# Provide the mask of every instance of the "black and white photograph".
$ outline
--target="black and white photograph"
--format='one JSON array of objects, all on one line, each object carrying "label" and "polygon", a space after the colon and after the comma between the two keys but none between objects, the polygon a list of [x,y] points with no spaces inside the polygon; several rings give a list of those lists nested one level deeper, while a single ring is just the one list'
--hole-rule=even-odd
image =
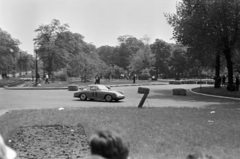
[{"label": "black and white photograph", "polygon": [[240,0],[0,0],[0,159],[238,159],[240,155],[240,94],[239,90],[240,66]]}]

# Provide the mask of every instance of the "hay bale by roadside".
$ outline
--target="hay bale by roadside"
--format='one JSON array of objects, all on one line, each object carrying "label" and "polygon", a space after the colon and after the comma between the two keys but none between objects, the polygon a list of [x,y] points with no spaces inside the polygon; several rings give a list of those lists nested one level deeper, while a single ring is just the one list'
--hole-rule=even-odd
[{"label": "hay bale by roadside", "polygon": [[171,91],[173,91],[173,95],[182,95],[186,96],[187,95],[186,90],[187,89],[179,88],[175,88]]},{"label": "hay bale by roadside", "polygon": [[146,87],[138,87],[138,93],[142,93],[141,94],[145,93],[146,89],[150,89]]}]

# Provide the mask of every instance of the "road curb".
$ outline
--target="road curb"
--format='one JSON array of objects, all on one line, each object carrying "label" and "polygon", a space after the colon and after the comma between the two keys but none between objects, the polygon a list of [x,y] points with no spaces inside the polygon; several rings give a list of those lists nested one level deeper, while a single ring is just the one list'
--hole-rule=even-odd
[{"label": "road curb", "polygon": [[188,90],[190,91],[190,92],[195,94],[207,96],[211,97],[222,98],[228,99],[239,100],[240,102],[240,98],[229,97],[223,96],[212,95],[208,94],[200,93],[194,91],[191,89],[195,89],[193,88]]},{"label": "road curb", "polygon": [[3,87],[7,90],[66,90],[69,88],[67,87]]}]

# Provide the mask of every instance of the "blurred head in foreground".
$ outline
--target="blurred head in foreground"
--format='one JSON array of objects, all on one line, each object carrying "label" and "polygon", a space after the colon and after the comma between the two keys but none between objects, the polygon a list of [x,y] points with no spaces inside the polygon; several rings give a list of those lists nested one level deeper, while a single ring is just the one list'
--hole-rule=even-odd
[{"label": "blurred head in foreground", "polygon": [[1,135],[0,136],[0,159],[15,159],[17,155],[15,151],[6,145],[5,144],[3,139]]},{"label": "blurred head in foreground", "polygon": [[98,155],[107,159],[127,159],[129,154],[129,147],[128,143],[124,142],[121,136],[118,134],[112,131],[108,130],[101,130],[103,131],[99,131],[95,134],[91,136],[90,141],[91,154],[94,155]]}]

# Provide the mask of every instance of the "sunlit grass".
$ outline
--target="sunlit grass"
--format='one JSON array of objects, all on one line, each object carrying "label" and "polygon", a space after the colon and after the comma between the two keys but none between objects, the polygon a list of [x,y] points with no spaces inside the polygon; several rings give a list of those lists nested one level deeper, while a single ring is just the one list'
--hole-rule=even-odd
[{"label": "sunlit grass", "polygon": [[60,124],[65,125],[75,125],[79,123],[83,125],[88,136],[89,137],[96,129],[103,128],[107,128],[114,129],[122,133],[131,144],[130,153],[131,158],[142,159],[144,158],[153,159],[163,158],[168,159],[177,158],[182,159],[186,158],[187,154],[198,151],[214,156],[216,158],[227,159],[235,159],[239,157],[240,151],[240,111],[236,111],[236,109],[214,109],[180,108],[145,108],[141,109],[135,108],[125,108],[117,107],[113,108],[101,107],[97,107],[93,108],[86,108],[57,110],[59,109],[25,110],[13,111],[0,117],[0,132],[5,138],[10,139],[12,134],[19,126],[44,125]]}]

